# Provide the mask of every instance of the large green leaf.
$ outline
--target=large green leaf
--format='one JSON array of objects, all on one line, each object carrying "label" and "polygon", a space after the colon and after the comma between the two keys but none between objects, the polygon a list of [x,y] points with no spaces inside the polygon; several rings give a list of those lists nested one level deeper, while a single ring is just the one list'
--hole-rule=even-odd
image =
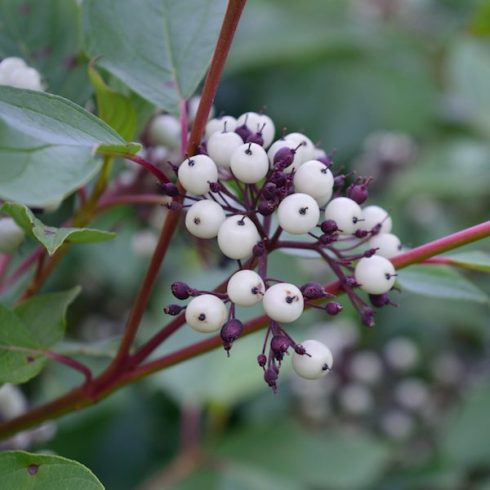
[{"label": "large green leaf", "polygon": [[11,56],[18,56],[24,59],[27,63],[40,71],[48,91],[61,95],[81,104],[85,103],[91,92],[86,71],[86,61],[80,56],[82,40],[80,25],[80,8],[76,0],[1,0],[0,5],[0,58]]},{"label": "large green leaf", "polygon": [[0,479],[2,488],[14,490],[93,490],[104,490],[104,487],[93,473],[87,468],[78,462],[54,455],[28,453],[23,451],[8,451],[0,454]]},{"label": "large green leaf", "polygon": [[55,293],[36,296],[24,302],[13,311],[0,304],[0,382],[22,383],[37,375],[43,367],[47,358],[42,354],[43,350],[48,349],[64,337],[65,321],[66,310],[80,292],[78,287],[65,292]]},{"label": "large green leaf", "polygon": [[96,173],[99,167],[93,157],[94,153],[105,145],[110,145],[110,152],[135,153],[141,146],[127,142],[105,123],[79,106],[61,97],[39,92],[28,91],[0,85],[0,199],[13,200],[32,206],[40,206],[47,205],[59,200],[85,183]]},{"label": "large green leaf", "polygon": [[383,443],[362,434],[350,435],[336,431],[329,431],[324,434],[304,430],[290,421],[275,420],[272,424],[249,427],[224,441],[216,450],[219,456],[228,458],[239,464],[250,466],[250,472],[256,467],[269,473],[276,473],[293,483],[302,484],[304,488],[330,488],[338,490],[351,490],[368,488],[377,481],[388,462],[389,452]]},{"label": "large green leaf", "polygon": [[101,230],[86,228],[57,228],[45,225],[42,221],[35,217],[33,213],[25,205],[14,203],[6,203],[0,207],[0,211],[10,215],[25,232],[40,242],[46,249],[50,255],[54,254],[63,243],[92,243],[109,240],[115,237],[114,233]]},{"label": "large green leaf", "polygon": [[402,289],[414,293],[430,297],[452,300],[470,301],[478,303],[487,304],[489,300],[488,295],[467,279],[458,272],[447,266],[425,265],[417,265],[398,272],[398,282]]},{"label": "large green leaf", "polygon": [[125,83],[134,91],[163,109],[176,113],[178,109],[179,100],[187,98],[194,92],[204,75],[214,49],[226,2],[222,0],[85,0],[82,5],[84,13],[84,28],[86,49],[92,57],[100,57],[98,64],[106,69]]}]

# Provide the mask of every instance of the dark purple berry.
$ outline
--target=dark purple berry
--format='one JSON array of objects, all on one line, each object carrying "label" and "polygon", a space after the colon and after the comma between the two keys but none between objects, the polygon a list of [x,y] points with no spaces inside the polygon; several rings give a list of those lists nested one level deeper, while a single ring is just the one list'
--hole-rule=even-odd
[{"label": "dark purple berry", "polygon": [[383,293],[385,294],[370,294],[369,297],[370,303],[374,306],[378,308],[391,304],[391,302],[387,293]]},{"label": "dark purple berry", "polygon": [[273,390],[275,392],[277,388],[277,384],[278,374],[277,369],[272,365],[265,370],[264,377],[264,379],[266,382]]},{"label": "dark purple berry", "polygon": [[333,163],[333,161],[330,156],[326,155],[326,156],[318,158],[317,160],[325,164],[325,165],[328,169]]},{"label": "dark purple berry", "polygon": [[257,357],[257,361],[260,367],[264,367],[266,365],[267,361],[267,357],[263,354],[259,354]]},{"label": "dark purple berry", "polygon": [[286,353],[288,349],[291,345],[291,340],[285,335],[280,334],[278,335],[274,335],[271,340],[271,349],[274,353],[275,357],[279,361],[283,359],[284,353]]},{"label": "dark purple berry", "polygon": [[335,232],[339,230],[335,221],[331,219],[327,220],[323,221],[320,226],[321,229],[323,233],[328,234],[334,233]]},{"label": "dark purple berry", "polygon": [[261,201],[258,206],[257,209],[258,213],[262,215],[263,216],[268,216],[272,214],[275,210],[277,206],[275,202],[267,200],[268,201]]},{"label": "dark purple berry", "polygon": [[355,287],[359,286],[354,276],[350,276],[345,278],[345,285],[352,288]]},{"label": "dark purple berry", "polygon": [[263,146],[264,142],[264,140],[261,132],[257,132],[249,135],[245,142],[248,143],[253,143]]},{"label": "dark purple berry", "polygon": [[309,300],[318,299],[324,297],[326,294],[321,284],[313,282],[308,282],[301,286],[300,289],[305,299],[311,299]]},{"label": "dark purple berry", "polygon": [[346,192],[347,197],[351,199],[360,205],[366,201],[368,197],[368,188],[367,184],[363,183],[356,184],[354,183],[349,186]]},{"label": "dark purple berry", "polygon": [[343,306],[340,303],[336,302],[330,302],[325,305],[325,309],[328,314],[334,316],[341,312],[343,310]]},{"label": "dark purple berry", "polygon": [[218,181],[214,182],[210,182],[209,184],[210,190],[212,192],[219,192],[222,190],[222,186],[220,182]]},{"label": "dark purple berry", "polygon": [[354,233],[354,235],[358,238],[364,238],[368,235],[368,231],[361,229],[357,229]]},{"label": "dark purple berry", "polygon": [[320,244],[327,245],[335,242],[338,238],[338,234],[324,234],[319,237]]},{"label": "dark purple berry", "polygon": [[161,185],[161,186],[163,194],[172,197],[176,197],[179,195],[179,191],[177,185],[173,183],[165,183]]},{"label": "dark purple berry", "polygon": [[293,162],[296,151],[288,147],[283,147],[276,152],[274,156],[273,163],[275,167],[282,170],[290,166]]},{"label": "dark purple berry", "polygon": [[252,133],[248,127],[247,128],[246,124],[243,124],[235,129],[235,133],[239,135],[242,139],[245,143],[249,137],[250,137]]},{"label": "dark purple berry", "polygon": [[265,199],[270,200],[274,199],[276,197],[277,191],[277,186],[274,182],[269,182],[264,185],[262,193]]},{"label": "dark purple berry", "polygon": [[376,254],[377,248],[372,248],[367,250],[363,253],[363,257],[369,258]]},{"label": "dark purple berry", "polygon": [[181,312],[186,308],[179,305],[173,304],[167,306],[163,309],[164,313],[173,316],[175,316],[181,313]]},{"label": "dark purple berry", "polygon": [[238,339],[242,332],[244,327],[242,322],[237,319],[231,319],[223,325],[220,334],[222,340],[226,351],[229,351],[234,341]]},{"label": "dark purple berry", "polygon": [[281,171],[274,171],[271,176],[270,178],[270,182],[274,183],[278,187],[282,187],[286,185],[288,180],[287,175],[287,174]]},{"label": "dark purple berry", "polygon": [[306,349],[301,345],[298,344],[294,346],[294,348],[295,352],[299,355],[305,355],[306,353]]},{"label": "dark purple berry", "polygon": [[190,297],[191,295],[191,289],[186,283],[182,282],[175,282],[171,285],[171,289],[172,293],[177,299],[184,300]]}]

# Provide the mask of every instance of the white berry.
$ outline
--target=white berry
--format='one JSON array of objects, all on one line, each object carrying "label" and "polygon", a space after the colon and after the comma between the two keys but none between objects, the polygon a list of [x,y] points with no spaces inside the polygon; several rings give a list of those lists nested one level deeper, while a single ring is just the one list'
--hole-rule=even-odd
[{"label": "white berry", "polygon": [[174,116],[167,114],[159,114],[151,121],[149,129],[149,137],[151,142],[155,145],[162,145],[173,150],[179,148],[181,141],[181,128],[180,121]]},{"label": "white berry", "polygon": [[278,217],[279,225],[287,232],[294,234],[302,234],[307,233],[317,226],[320,215],[319,205],[312,197],[307,194],[301,193],[294,193],[282,200],[278,208]]},{"label": "white berry", "polygon": [[237,134],[233,132],[216,132],[211,135],[207,143],[207,150],[208,154],[218,166],[225,168],[230,167],[230,159],[235,150],[244,144],[242,138]]},{"label": "white berry", "polygon": [[363,208],[362,213],[362,219],[364,220],[361,225],[362,230],[370,231],[379,224],[381,224],[381,227],[379,231],[380,234],[385,233],[389,233],[392,228],[392,220],[387,211],[380,207],[375,205],[371,205]]},{"label": "white berry", "polygon": [[265,286],[263,281],[257,273],[251,270],[240,270],[231,276],[227,286],[227,294],[232,302],[240,306],[251,306],[261,301],[265,291]]},{"label": "white berry", "polygon": [[375,255],[371,257],[360,259],[355,268],[355,277],[356,281],[364,291],[370,294],[383,294],[389,291],[395,283],[396,274],[393,264],[387,259],[381,256]]},{"label": "white berry", "polygon": [[220,226],[217,237],[219,247],[223,254],[229,258],[239,260],[250,256],[253,252],[253,248],[260,239],[257,229],[253,222],[247,217],[239,215],[235,215],[226,219]]},{"label": "white berry", "polygon": [[187,324],[196,331],[205,333],[218,331],[223,325],[227,318],[227,310],[225,305],[222,300],[215,296],[210,294],[203,294],[192,299],[186,307],[185,316]]},{"label": "white berry", "polygon": [[211,138],[211,135],[217,132],[233,132],[236,128],[237,124],[237,120],[233,117],[228,115],[226,115],[219,118],[212,119],[207,122],[206,127],[206,131],[205,129],[207,139]]},{"label": "white berry", "polygon": [[188,231],[193,235],[199,238],[208,239],[216,237],[220,226],[226,218],[223,208],[215,201],[204,199],[193,204],[187,212],[185,219],[185,225]]},{"label": "white berry", "polygon": [[321,197],[323,199],[328,195],[327,201],[329,200],[333,191],[334,179],[330,170],[321,162],[317,160],[309,160],[302,164],[297,170],[294,177],[294,182],[295,190],[309,195],[317,199]]},{"label": "white berry", "polygon": [[210,191],[209,184],[211,182],[216,182],[218,179],[218,171],[216,165],[212,159],[205,155],[195,155],[182,162],[178,170],[178,177],[183,187],[189,192],[196,195],[202,195]]},{"label": "white berry", "polygon": [[269,163],[267,155],[264,149],[260,145],[253,143],[245,143],[237,148],[232,154],[230,162],[230,167],[235,177],[239,179],[242,182],[249,184],[256,183],[265,177],[269,169]]},{"label": "white berry", "polygon": [[35,69],[26,65],[26,63],[21,58],[11,57],[3,60],[0,64],[0,85],[6,85],[26,89],[39,91],[43,90],[41,76],[39,72]]},{"label": "white berry", "polygon": [[336,222],[338,229],[344,234],[352,234],[359,228],[362,211],[359,205],[354,201],[348,198],[342,197],[338,197],[329,202],[325,210],[325,221],[330,219]]},{"label": "white berry", "polygon": [[400,241],[398,237],[390,233],[384,233],[373,236],[369,241],[369,248],[377,248],[376,254],[384,257],[389,259],[399,254],[401,250],[402,246]]},{"label": "white berry", "polygon": [[268,288],[265,293],[263,300],[263,305],[265,312],[270,319],[282,323],[288,323],[297,320],[301,315],[304,308],[304,300],[301,291],[295,285],[287,283],[278,283]]},{"label": "white berry", "polygon": [[23,241],[25,237],[25,233],[17,224],[12,218],[8,217],[9,218],[0,218],[0,253],[7,254],[11,254],[16,251]]},{"label": "white berry", "polygon": [[306,351],[306,353],[302,355],[294,353],[292,357],[292,365],[295,372],[302,378],[313,380],[319,379],[326,375],[332,368],[333,364],[333,357],[330,349],[319,341],[311,339],[301,343],[301,345]]},{"label": "white berry", "polygon": [[301,144],[300,150],[302,154],[304,161],[313,160],[315,153],[315,146],[312,141],[308,137],[301,133],[296,132],[287,134],[284,138],[286,140],[290,140],[294,141],[297,145]]},{"label": "white berry", "polygon": [[24,68],[27,66],[24,60],[20,58],[16,57],[7,57],[0,62],[0,74],[8,74],[14,70],[20,68]]}]

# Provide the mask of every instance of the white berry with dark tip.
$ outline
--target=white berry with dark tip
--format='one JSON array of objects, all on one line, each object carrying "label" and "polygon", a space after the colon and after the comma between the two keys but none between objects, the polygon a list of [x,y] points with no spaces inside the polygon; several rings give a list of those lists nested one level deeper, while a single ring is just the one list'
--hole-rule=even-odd
[{"label": "white berry with dark tip", "polygon": [[310,195],[302,193],[295,193],[288,196],[282,200],[278,208],[278,217],[279,225],[286,231],[292,234],[302,234],[307,233],[316,227],[320,216],[320,212],[318,204]]},{"label": "white berry with dark tip", "polygon": [[216,182],[218,179],[218,170],[213,160],[209,157],[205,155],[195,155],[183,161],[178,169],[178,178],[184,188],[189,192],[196,195],[202,195],[208,193],[210,189],[208,184],[211,182]]},{"label": "white berry with dark tip", "polygon": [[265,292],[265,286],[261,277],[255,272],[251,270],[240,270],[231,276],[227,286],[227,293],[230,300],[237,305],[242,306],[251,306],[261,301]]},{"label": "white berry with dark tip", "polygon": [[220,226],[226,218],[223,208],[217,203],[208,199],[204,199],[193,204],[187,212],[185,219],[185,225],[188,231],[193,235],[199,238],[208,239],[216,237]]},{"label": "white berry with dark tip", "polygon": [[210,294],[203,294],[192,299],[186,307],[185,318],[188,325],[195,330],[199,332],[206,333],[215,332],[221,328],[227,319],[227,310],[225,305],[222,300],[215,296]]},{"label": "white berry with dark tip", "polygon": [[0,218],[0,254],[11,254],[15,252],[19,247],[25,238],[25,234],[23,230],[17,224],[12,218],[9,217],[5,218]]},{"label": "white berry with dark tip", "polygon": [[[305,193],[317,199],[320,198],[325,199],[326,195],[331,196],[333,191],[334,179],[332,173],[325,165],[325,164],[317,160],[310,160],[303,163],[297,170],[294,177],[294,185],[297,192]],[[330,197],[326,200],[328,201]]]},{"label": "white berry with dark tip", "polygon": [[380,207],[375,205],[371,205],[363,208],[362,213],[362,219],[364,220],[361,225],[362,230],[370,231],[378,225],[381,225],[380,229],[378,233],[389,233],[392,228],[392,220],[387,211]]},{"label": "white berry with dark tip", "polygon": [[218,245],[222,253],[229,258],[238,260],[246,258],[253,254],[253,248],[261,238],[255,225],[248,217],[239,215],[228,217],[221,225],[217,234]]},{"label": "white berry with dark tip", "polygon": [[211,136],[211,135],[217,132],[232,132],[236,129],[237,121],[234,117],[229,115],[226,115],[219,118],[212,119],[207,122],[205,132],[208,140]]},{"label": "white berry with dark tip", "polygon": [[355,280],[360,285],[361,289],[370,294],[383,294],[389,291],[395,283],[396,275],[395,269],[392,263],[387,259],[378,255],[374,255],[368,258],[364,258],[360,259],[355,268]]},{"label": "white berry with dark tip", "polygon": [[369,248],[377,248],[376,254],[389,259],[397,255],[401,252],[402,246],[400,239],[396,235],[389,233],[384,233],[373,236],[368,242]]},{"label": "white berry with dark tip", "polygon": [[339,230],[344,234],[353,234],[359,227],[362,216],[362,211],[359,205],[354,201],[348,198],[342,197],[338,197],[329,202],[325,210],[325,220],[331,220],[335,221]]},{"label": "white berry with dark tip", "polygon": [[295,352],[292,357],[292,365],[294,370],[300,377],[311,380],[319,379],[325,376],[333,367],[333,358],[332,353],[329,348],[317,340],[311,339],[300,343],[307,353],[303,354],[299,354]]},{"label": "white berry with dark tip", "polygon": [[304,306],[304,300],[301,291],[295,285],[288,283],[278,283],[268,288],[265,293],[263,300],[263,304],[264,310],[268,317],[273,320],[282,323],[288,323],[297,320],[303,312]]},{"label": "white berry with dark tip", "polygon": [[234,132],[216,132],[211,135],[207,143],[207,151],[210,158],[220,167],[227,168],[230,166],[230,159],[235,150],[244,144],[242,138]]},{"label": "white berry with dark tip", "polygon": [[233,153],[230,160],[230,167],[235,177],[239,179],[242,182],[249,184],[256,183],[265,177],[269,169],[269,162],[266,151],[260,145],[253,143],[245,143],[237,148]]}]

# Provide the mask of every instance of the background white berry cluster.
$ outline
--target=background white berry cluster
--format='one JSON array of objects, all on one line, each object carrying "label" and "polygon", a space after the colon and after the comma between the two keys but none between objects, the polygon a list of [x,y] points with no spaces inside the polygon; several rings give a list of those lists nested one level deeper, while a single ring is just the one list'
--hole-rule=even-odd
[{"label": "background white berry cluster", "polygon": [[18,88],[27,89],[38,91],[42,91],[43,89],[42,81],[40,73],[35,68],[28,66],[23,59],[16,57],[9,57],[4,59],[0,63],[0,85],[6,85]]}]

